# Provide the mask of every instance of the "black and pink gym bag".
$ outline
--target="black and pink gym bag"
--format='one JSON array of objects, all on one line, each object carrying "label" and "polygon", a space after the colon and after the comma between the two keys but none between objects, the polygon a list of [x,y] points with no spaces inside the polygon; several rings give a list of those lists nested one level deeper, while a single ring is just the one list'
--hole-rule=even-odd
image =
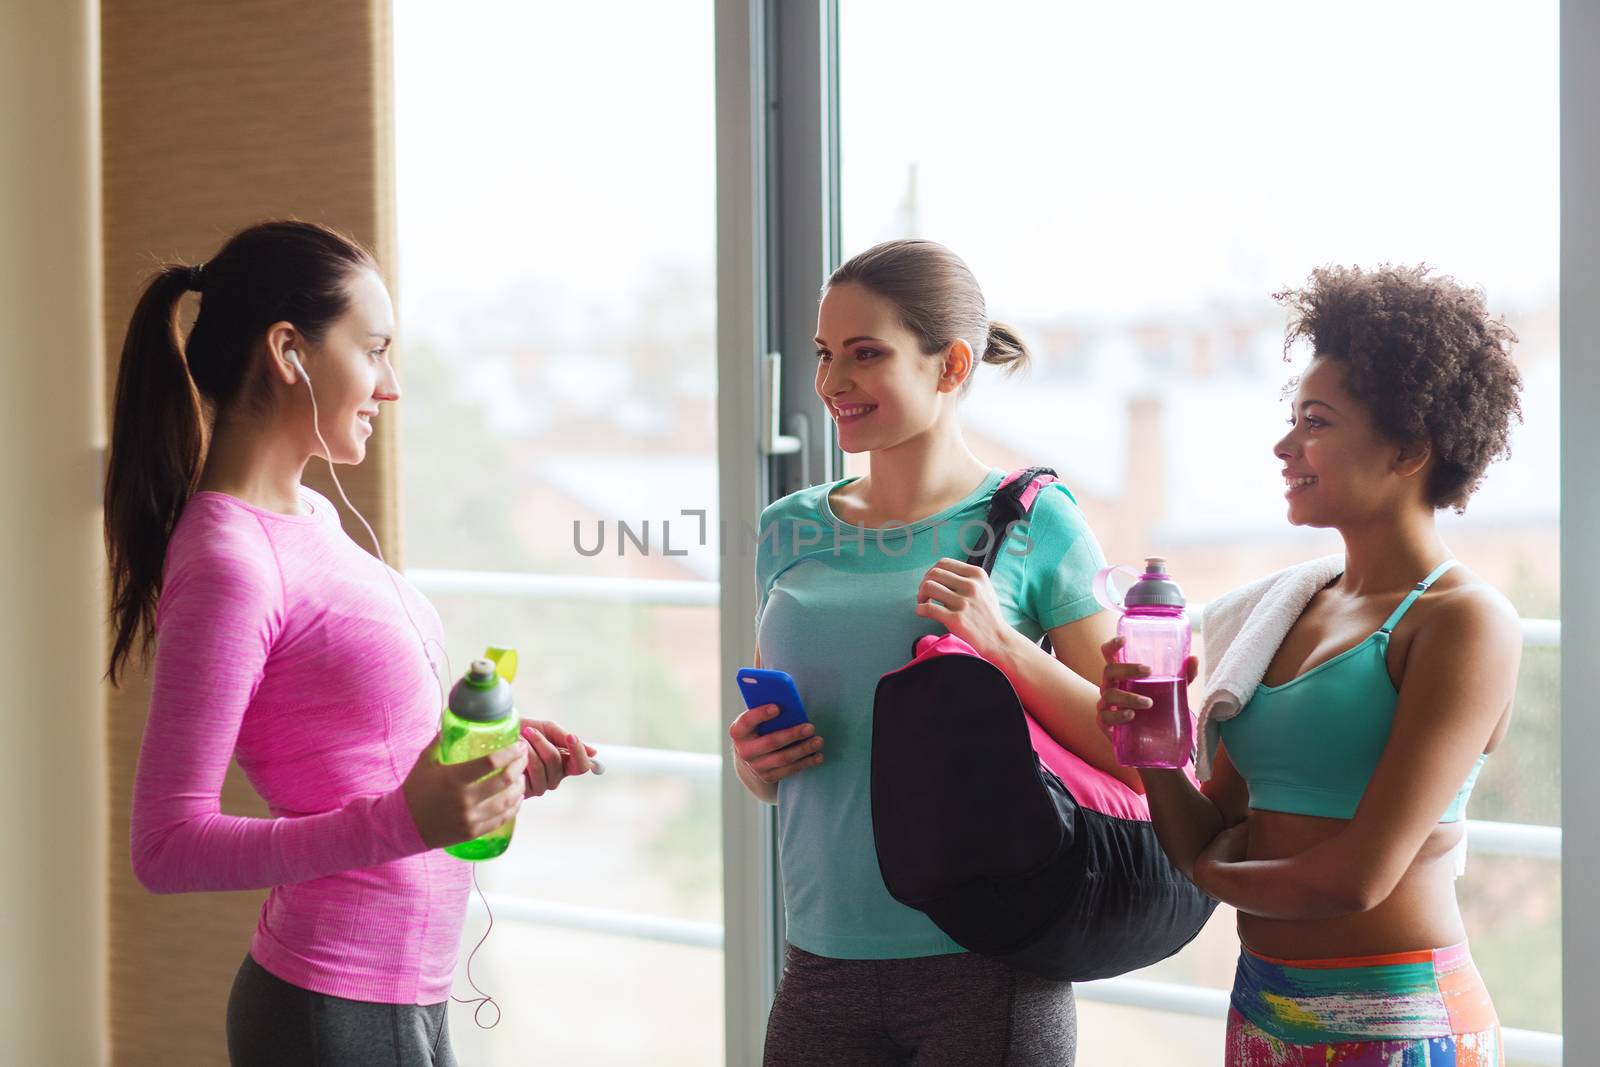
[{"label": "black and pink gym bag", "polygon": [[[1006,676],[959,638],[948,634],[920,638],[909,664],[882,677],[875,692],[870,799],[877,855],[884,882],[895,899],[928,915],[941,930],[962,946],[1048,979],[1080,981],[1116,976],[1170,957],[1196,936],[1216,905],[1167,859],[1156,837],[1145,797],[1062,747],[1027,713]],[[995,493],[988,518],[989,541],[968,560],[990,572],[1014,522],[1025,519],[1039,491],[1057,478],[1047,467],[1013,472]]]}]

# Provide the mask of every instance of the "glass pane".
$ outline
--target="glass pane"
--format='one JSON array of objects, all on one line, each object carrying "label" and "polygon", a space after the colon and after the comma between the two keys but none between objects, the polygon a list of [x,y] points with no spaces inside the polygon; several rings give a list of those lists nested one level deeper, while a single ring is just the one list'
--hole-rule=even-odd
[{"label": "glass pane", "polygon": [[[699,1025],[703,1019],[720,1020],[723,994],[721,951],[689,947],[497,920],[488,946],[473,965],[478,985],[502,997],[504,1020],[490,1031],[480,1031],[472,1024],[471,1009],[452,1004],[450,1022],[456,1055],[463,1065],[496,1064],[650,1064],[665,1067],[701,1067],[722,1062],[722,1028]],[[537,986],[529,986],[529,974],[546,975]],[[468,923],[481,932],[482,924],[475,913]],[[493,1008],[484,1008],[484,1022],[493,1021]]]},{"label": "glass pane", "polygon": [[[713,4],[532,5],[496,0],[461,5],[395,0],[395,38],[403,508],[406,562],[442,613],[455,674],[489,643],[519,648],[518,705],[524,716],[553,719],[614,756],[605,777],[579,780],[524,805],[510,852],[477,868],[480,887],[503,906],[472,973],[506,1013],[498,1028],[478,1030],[470,1007],[452,1006],[451,1029],[462,1062],[493,1065],[541,1059],[700,1064],[721,1062],[722,951],[672,940],[672,921],[703,932],[721,925],[717,559],[700,530],[716,530]],[[666,920],[666,933],[634,937],[567,927],[576,908]],[[510,572],[541,577],[467,585],[426,571]],[[463,961],[486,926],[475,900],[463,942]],[[663,761],[631,748],[700,754]],[[458,968],[457,995],[470,994]]]},{"label": "glass pane", "polygon": [[1466,875],[1458,883],[1458,897],[1471,938],[1473,957],[1491,990],[1500,1019],[1505,1026],[1558,1033],[1562,1028],[1561,973],[1559,967],[1561,940],[1561,871],[1559,862],[1496,856],[1471,856]]},{"label": "glass pane", "polygon": [[[1261,2],[1051,5],[1001,0],[979,9],[951,0],[863,3],[841,3],[841,205],[846,256],[884,239],[919,235],[948,244],[974,268],[996,319],[1012,324],[1035,351],[1032,370],[1013,381],[983,367],[962,414],[968,445],[993,466],[1053,465],[1076,494],[1111,560],[1128,562],[1161,551],[1197,603],[1270,571],[1338,548],[1337,535],[1287,526],[1273,444],[1283,433],[1284,313],[1269,294],[1302,283],[1319,264],[1427,263],[1479,287],[1518,334],[1525,421],[1464,516],[1444,513],[1440,527],[1455,553],[1509,596],[1526,619],[1558,619],[1557,6],[1362,1],[1330,6]],[[1475,855],[1458,889],[1485,978],[1508,1026],[1559,1030],[1559,863]],[[1486,766],[1469,813],[1476,819],[1559,824],[1559,649],[1527,649],[1511,733]],[[1226,907],[1188,950],[1140,976],[1228,989],[1238,945]],[[1196,1062],[1216,1062],[1217,1040],[1189,1024],[1140,1015],[1137,1026],[1202,1042]],[[1085,1042],[1101,1024],[1125,1034],[1132,1009],[1083,1006]],[[1136,1062],[1121,1047],[1087,1062]],[[1149,1063],[1189,1062],[1165,1050]]]},{"label": "glass pane", "polygon": [[[717,613],[714,607],[643,606],[629,603],[587,603],[556,599],[433,593],[431,599],[440,612],[450,639],[450,657],[458,672],[489,643],[518,647],[522,665],[515,686],[519,708],[529,717],[552,718],[578,733],[580,721],[598,743],[717,753],[721,739],[720,706],[706,698],[717,691]],[[574,785],[600,787],[599,781]]]},{"label": "glass pane", "polygon": [[1560,722],[1559,717],[1560,649],[1552,647],[1525,648],[1519,674],[1512,729],[1505,744],[1485,764],[1471,799],[1470,817],[1498,821],[1550,825],[1560,825]]},{"label": "glass pane", "polygon": [[1115,1064],[1119,1067],[1213,1067],[1222,1062],[1220,1053],[1224,1046],[1225,1025],[1223,1020],[1160,1012],[1120,1005],[1098,1003],[1081,998],[1077,1001],[1079,1030],[1076,1062],[1084,1064]]}]

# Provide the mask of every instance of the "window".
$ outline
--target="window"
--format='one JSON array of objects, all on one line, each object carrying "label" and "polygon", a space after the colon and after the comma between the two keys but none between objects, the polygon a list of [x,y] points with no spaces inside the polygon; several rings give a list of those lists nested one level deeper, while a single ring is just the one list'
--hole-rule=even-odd
[{"label": "window", "polygon": [[[787,359],[775,421],[760,420],[762,355],[807,335],[825,265],[884,238],[917,234],[945,242],[971,263],[998,318],[1015,325],[1036,353],[1031,373],[1015,382],[983,370],[964,412],[970,443],[995,466],[1054,465],[1077,494],[1112,560],[1163,550],[1196,603],[1272,568],[1337,548],[1336,540],[1284,524],[1271,443],[1281,434],[1284,312],[1267,297],[1323,263],[1426,262],[1483,288],[1519,334],[1526,421],[1466,515],[1442,524],[1453,550],[1510,595],[1525,618],[1526,649],[1512,735],[1486,767],[1472,802],[1471,864],[1458,889],[1476,954],[1507,1026],[1510,1063],[1559,1063],[1562,1030],[1559,763],[1557,32],[1555,7],[1419,4],[1143,6],[821,0],[548,8],[500,0],[463,7],[395,0],[405,562],[444,615],[455,673],[486,643],[520,647],[519,705],[600,743],[611,773],[526,805],[512,851],[478,870],[497,922],[472,971],[507,1013],[492,1032],[452,1008],[463,1061],[513,1064],[527,1055],[694,1064],[721,1062],[726,990],[729,1063],[758,1050],[772,956],[771,869],[725,881],[721,850],[759,823],[718,799],[728,692],[717,647],[744,649],[749,560],[716,552],[719,498],[734,530],[770,495],[833,472],[808,394],[809,359]],[[1083,1062],[1213,1064],[1237,945],[1225,910],[1186,952],[1139,975],[1080,988]],[[755,443],[780,421],[802,450],[766,465]],[[485,928],[475,905],[462,958]],[[1148,1040],[1137,1050],[1118,1038],[1132,1026]]]},{"label": "window", "polygon": [[[992,465],[1051,464],[1074,490],[1113,562],[1164,554],[1194,602],[1203,602],[1263,572],[1339,548],[1336,535],[1287,526],[1272,443],[1283,433],[1283,311],[1268,297],[1323,264],[1428,263],[1484,290],[1519,335],[1525,422],[1463,517],[1446,514],[1441,529],[1458,556],[1509,595],[1528,623],[1513,732],[1486,766],[1470,807],[1472,856],[1458,892],[1476,958],[1499,1007],[1512,1063],[1559,1063],[1561,963],[1558,646],[1557,28],[1555,7],[1409,4],[1049,5],[1006,0],[975,9],[955,2],[840,3],[840,207],[845,256],[886,238],[918,235],[946,243],[973,266],[996,318],[1016,326],[1037,357],[1030,373],[1012,382],[983,367],[962,418],[970,445]],[[1086,1063],[1215,1064],[1238,943],[1224,908],[1182,954],[1123,982],[1088,985],[1080,992],[1080,1058]],[[1146,1038],[1136,1049],[1122,1039],[1132,1025]]]},{"label": "window", "polygon": [[[600,747],[609,772],[525,804],[510,852],[476,869],[496,922],[471,971],[505,1010],[498,1028],[475,1028],[470,1007],[453,1006],[452,1033],[463,1063],[649,1062],[703,1066],[722,1058],[722,929],[719,792],[723,689],[718,660],[718,558],[699,524],[717,524],[713,39],[712,4],[534,5],[491,1],[466,6],[396,0],[395,28],[403,525],[408,572],[442,612],[455,675],[487,644],[516,645],[523,665],[514,687],[524,716],[554,719]],[[487,926],[475,897],[462,946],[463,962]]]}]

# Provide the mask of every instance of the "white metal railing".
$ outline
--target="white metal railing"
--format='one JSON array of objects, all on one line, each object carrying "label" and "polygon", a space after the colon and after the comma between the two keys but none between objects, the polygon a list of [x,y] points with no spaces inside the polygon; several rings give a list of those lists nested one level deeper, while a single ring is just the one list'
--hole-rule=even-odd
[{"label": "white metal railing", "polygon": [[[421,591],[442,594],[473,594],[519,599],[562,600],[572,602],[619,602],[652,606],[695,606],[716,607],[720,591],[719,581],[647,579],[440,569],[410,569],[405,574]],[[1525,647],[1558,647],[1560,642],[1560,621],[1552,619],[1522,619]],[[1197,623],[1204,611],[1204,604],[1192,605],[1191,616]]]},{"label": "white metal railing", "polygon": [[[720,592],[719,582],[594,577],[498,572],[420,569],[407,571],[408,578],[423,592],[593,603],[623,603],[635,605],[716,607]],[[504,894],[486,894],[487,905],[498,919],[718,950],[725,943],[722,924],[584,906]],[[1085,1000],[1208,1018],[1225,1018],[1228,1008],[1228,993],[1214,988],[1128,977],[1078,983],[1076,995]],[[1562,828],[1468,819],[1468,848],[1474,854],[1546,860],[1560,860]],[[609,771],[681,776],[704,781],[718,780],[723,759],[717,754],[600,744]],[[1561,1067],[1563,1051],[1562,1035],[1506,1027],[1503,1033],[1508,1060],[1546,1067]],[[1560,620],[1524,619],[1524,647],[1560,647]],[[483,905],[473,898],[473,915],[483,916]]]},{"label": "white metal railing", "polygon": [[595,743],[596,748],[601,750],[607,772],[626,771],[648,774],[675,775],[714,783],[721,775],[722,758],[719,754],[617,745],[602,745]]},{"label": "white metal railing", "polygon": [[1560,647],[1560,621],[1552,619],[1522,619],[1524,648],[1543,647]]},{"label": "white metal railing", "polygon": [[721,950],[724,940],[724,930],[721,924],[592,907],[497,893],[485,893],[482,901],[474,894],[468,911],[475,917],[485,920],[484,901],[496,920],[527,923],[629,938]]},{"label": "white metal railing", "polygon": [[[1562,829],[1557,826],[1511,823],[1468,819],[1467,824],[1468,847],[1471,854],[1559,861],[1561,856]],[[609,773],[617,771],[681,776],[708,782],[715,782],[721,773],[722,757],[717,754],[625,746],[591,742],[599,749]]]},{"label": "white metal railing", "polygon": [[720,582],[699,580],[677,580],[432,569],[409,569],[406,577],[423,592],[447,595],[465,594],[516,599],[551,600],[592,603],[622,603],[649,606],[683,606],[716,607],[720,593]]},{"label": "white metal railing", "polygon": [[1562,828],[1557,826],[1511,823],[1468,819],[1467,824],[1468,850],[1472,853],[1510,857],[1560,861],[1562,846]]},{"label": "white metal railing", "polygon": [[[499,894],[485,894],[488,907],[497,920],[529,923],[618,937],[651,940],[698,948],[722,949],[724,928],[718,923],[655,916]],[[1075,995],[1082,1000],[1211,1019],[1225,1019],[1229,1006],[1229,993],[1216,988],[1132,977],[1119,977],[1075,984]],[[1562,1067],[1562,1035],[1506,1027],[1503,1032],[1507,1061],[1549,1067]],[[475,921],[485,921],[484,905],[474,896],[470,910]]]}]

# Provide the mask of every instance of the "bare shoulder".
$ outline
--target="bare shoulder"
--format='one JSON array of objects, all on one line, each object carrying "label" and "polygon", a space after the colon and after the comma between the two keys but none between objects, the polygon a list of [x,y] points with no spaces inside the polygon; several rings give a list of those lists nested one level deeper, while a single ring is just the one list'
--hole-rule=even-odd
[{"label": "bare shoulder", "polygon": [[1463,566],[1455,568],[1448,584],[1441,582],[1425,599],[1433,601],[1419,621],[1419,636],[1430,631],[1459,637],[1470,636],[1480,640],[1505,641],[1521,646],[1521,623],[1519,614],[1508,598],[1491,584]]},{"label": "bare shoulder", "polygon": [[1506,595],[1464,566],[1458,566],[1454,575],[1456,580],[1436,593],[1438,613],[1455,621],[1495,627],[1502,625],[1519,628],[1523,621]]},{"label": "bare shoulder", "polygon": [[[1521,621],[1512,603],[1490,583],[1459,566],[1422,598],[1415,629],[1402,653],[1404,665],[1401,679],[1397,680],[1402,706],[1426,712],[1421,719],[1431,730],[1451,721],[1467,729],[1474,738],[1487,727],[1482,752],[1492,751],[1503,739],[1511,712],[1523,647]],[[1437,699],[1442,690],[1452,694],[1448,700]]]}]

